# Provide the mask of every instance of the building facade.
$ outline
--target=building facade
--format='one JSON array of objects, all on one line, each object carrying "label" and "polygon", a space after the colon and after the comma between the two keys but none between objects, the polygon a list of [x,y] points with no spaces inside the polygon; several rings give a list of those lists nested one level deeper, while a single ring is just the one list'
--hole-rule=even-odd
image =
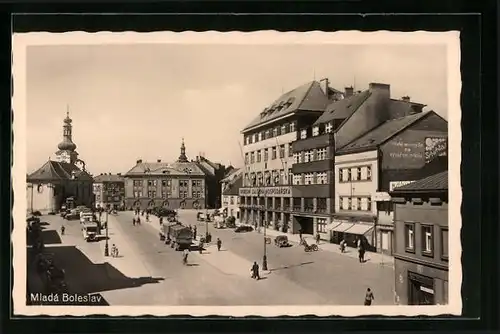
[{"label": "building facade", "polygon": [[226,176],[226,170],[225,166],[219,163],[213,162],[206,158],[204,155],[200,154],[200,155],[196,157],[195,164],[205,173],[206,195],[205,205],[207,209],[216,209],[221,207],[222,192],[220,186],[221,180]]},{"label": "building facade", "polygon": [[177,161],[173,163],[166,163],[159,160],[155,162],[144,162],[140,159],[136,161],[136,165],[124,175],[125,183],[125,203],[126,209],[132,209],[139,208],[143,210],[148,208],[161,207],[172,209],[203,209],[207,207],[206,198],[207,191],[206,184],[206,174],[198,165],[195,161],[189,161],[186,155],[186,150],[184,142],[182,140],[180,156]]},{"label": "building facade", "polygon": [[394,255],[395,261],[395,275],[396,297],[399,304],[408,305],[425,305],[448,304],[448,172],[443,172],[395,189],[391,193],[394,206],[394,217],[396,244]]},{"label": "building facade", "polygon": [[[350,240],[354,240],[357,235],[365,241],[367,248],[388,254],[392,254],[394,241],[393,210],[388,192],[395,186],[411,182],[436,173],[447,170],[447,146],[442,143],[447,143],[447,122],[433,111],[427,111],[389,120],[337,151],[335,162],[336,181],[335,185],[336,209],[335,217],[343,218],[348,221],[338,221],[345,224],[333,227],[334,242],[340,241],[334,234],[344,233],[340,237],[346,237]],[[434,154],[429,153],[433,144]],[[438,142],[444,145],[434,145]]]},{"label": "building facade", "polygon": [[123,210],[125,207],[125,180],[120,173],[118,174],[105,173],[94,177],[93,191],[94,195],[94,208],[109,208],[117,210]]},{"label": "building facade", "polygon": [[63,125],[63,138],[62,142],[58,144],[57,161],[49,160],[37,170],[27,176],[27,211],[39,211],[43,213],[56,212],[70,199],[74,205],[85,205],[91,207],[93,200],[92,184],[93,180],[91,175],[86,172],[85,167],[85,162],[79,159],[76,150],[76,146],[72,140],[72,121],[68,112]]},{"label": "building facade", "polygon": [[222,211],[225,216],[231,217],[231,216],[235,218],[237,223],[241,222],[240,221],[240,206],[239,191],[242,186],[243,181],[243,177],[241,172],[236,171],[224,179],[225,180],[225,185],[222,192]]},{"label": "building facade", "polygon": [[341,98],[340,92],[330,88],[326,79],[323,83],[315,81],[304,85],[284,94],[261,112],[259,116],[243,129],[244,142],[243,151],[245,159],[245,165],[243,173],[243,186],[239,189],[240,199],[241,217],[242,221],[253,224],[260,224],[264,222],[279,230],[296,233],[299,229],[305,229],[301,225],[301,220],[293,214],[308,211],[312,212],[308,201],[303,201],[301,197],[296,197],[292,194],[293,176],[292,167],[294,163],[294,159],[292,143],[298,139],[299,129],[308,127],[322,114],[330,101]]}]

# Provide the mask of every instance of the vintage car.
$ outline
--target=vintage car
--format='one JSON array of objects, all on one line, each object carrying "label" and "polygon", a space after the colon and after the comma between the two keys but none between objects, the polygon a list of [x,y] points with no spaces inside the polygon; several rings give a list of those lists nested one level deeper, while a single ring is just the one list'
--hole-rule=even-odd
[{"label": "vintage car", "polygon": [[253,227],[248,225],[240,225],[242,226],[238,226],[234,231],[236,233],[240,233],[249,232],[253,231]]},{"label": "vintage car", "polygon": [[74,209],[71,210],[63,217],[68,220],[76,220],[80,219],[80,214],[78,210]]},{"label": "vintage car", "polygon": [[226,218],[225,223],[226,227],[229,228],[236,228],[236,218],[234,216],[230,216]]},{"label": "vintage car", "polygon": [[202,212],[197,212],[197,221],[204,221],[205,219],[205,214]]},{"label": "vintage car", "polygon": [[274,244],[278,247],[282,248],[283,247],[290,247],[291,245],[288,240],[288,237],[285,235],[278,235],[274,240]]}]

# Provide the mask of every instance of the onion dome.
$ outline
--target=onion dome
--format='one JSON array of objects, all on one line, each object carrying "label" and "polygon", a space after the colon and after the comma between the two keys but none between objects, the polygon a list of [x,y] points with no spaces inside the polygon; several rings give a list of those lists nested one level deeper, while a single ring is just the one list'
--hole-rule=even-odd
[{"label": "onion dome", "polygon": [[60,143],[58,144],[58,148],[61,150],[65,150],[74,151],[76,148],[76,144],[73,143],[70,139],[66,138],[64,138],[64,140]]}]

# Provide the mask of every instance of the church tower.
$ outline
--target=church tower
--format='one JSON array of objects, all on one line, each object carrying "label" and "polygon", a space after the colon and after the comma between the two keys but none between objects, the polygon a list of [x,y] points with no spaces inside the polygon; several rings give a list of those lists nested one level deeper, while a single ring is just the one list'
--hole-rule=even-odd
[{"label": "church tower", "polygon": [[62,162],[74,164],[78,159],[78,154],[76,151],[76,145],[72,141],[72,120],[69,116],[69,110],[66,117],[63,122],[64,122],[63,127],[63,140],[58,145],[59,150],[55,153],[57,157],[57,161]]},{"label": "church tower", "polygon": [[184,142],[184,138],[182,138],[182,143],[180,149],[180,155],[177,161],[178,162],[189,162],[187,157],[186,154],[186,150]]}]

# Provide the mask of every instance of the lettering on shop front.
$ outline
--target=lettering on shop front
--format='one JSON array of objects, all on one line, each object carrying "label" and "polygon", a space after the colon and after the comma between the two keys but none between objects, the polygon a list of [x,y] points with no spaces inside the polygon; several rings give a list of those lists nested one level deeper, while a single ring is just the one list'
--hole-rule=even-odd
[{"label": "lettering on shop front", "polygon": [[240,196],[265,196],[284,197],[291,196],[291,187],[268,187],[264,188],[240,188],[239,193]]}]

